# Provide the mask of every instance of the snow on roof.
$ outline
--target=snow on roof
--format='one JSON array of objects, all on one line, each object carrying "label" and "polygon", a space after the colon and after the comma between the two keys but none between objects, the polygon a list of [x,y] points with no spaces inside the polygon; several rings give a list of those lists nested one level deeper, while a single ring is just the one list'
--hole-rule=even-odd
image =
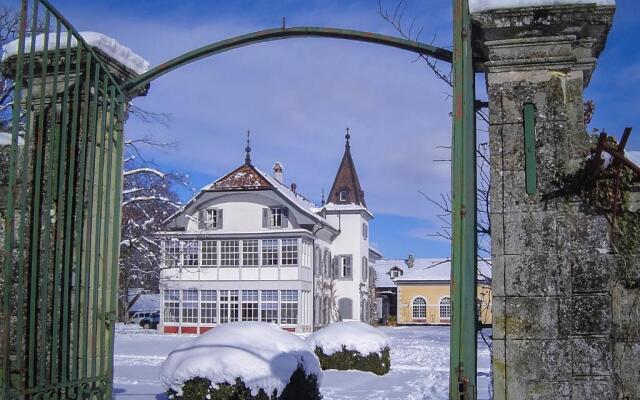
[{"label": "snow on roof", "polygon": [[[451,275],[451,263],[449,259],[437,258],[415,258],[413,268],[408,268],[404,259],[385,259],[377,261],[374,265],[376,272],[376,287],[380,288],[391,287],[396,287],[398,282],[431,281],[450,281]],[[486,262],[478,260],[478,280],[483,281],[491,277],[491,268]],[[399,277],[392,279],[389,272],[394,266],[403,272]]]},{"label": "snow on roof", "polygon": [[328,203],[321,207],[320,210],[333,211],[363,211],[369,214],[373,218],[374,216],[372,212],[365,207],[357,204],[342,204]]},{"label": "snow on roof", "polygon": [[133,305],[129,308],[129,312],[155,311],[160,311],[160,294],[141,294],[138,298]]},{"label": "snow on roof", "polygon": [[626,156],[633,162],[637,165],[640,166],[640,150],[635,150],[637,151],[626,151]]},{"label": "snow on roof", "polygon": [[[82,37],[89,46],[96,48],[113,58],[135,73],[141,74],[149,70],[150,63],[129,48],[120,44],[117,40],[98,32],[86,32],[79,32]],[[12,56],[18,54],[18,40],[15,40],[3,46],[3,61]],[[36,36],[35,51],[42,51],[44,48],[44,34],[40,34]],[[56,45],[56,34],[49,34],[47,46],[48,49],[54,49]],[[66,32],[62,32],[60,42],[60,48],[66,48]],[[25,47],[25,51],[30,51],[31,47],[31,37],[26,40]],[[71,37],[71,47],[75,48],[77,45],[76,37]]]},{"label": "snow on roof", "polygon": [[307,341],[312,348],[320,347],[325,355],[330,355],[342,350],[342,346],[345,346],[347,350],[356,351],[364,356],[373,353],[381,353],[384,348],[390,347],[390,338],[380,330],[369,325],[358,321],[345,321],[333,323],[322,328],[308,337]]},{"label": "snow on roof", "polygon": [[213,384],[226,382],[231,384],[235,383],[236,378],[240,377],[255,396],[261,389],[270,394],[275,390],[280,394],[288,383],[293,372],[301,365],[308,376],[315,375],[320,386],[322,375],[319,360],[305,341],[296,335],[285,331],[274,324],[262,322],[235,322],[222,324],[206,333],[196,337],[171,352],[163,364],[160,373],[160,381],[165,388],[181,393],[181,387],[184,382],[195,377],[209,378]]},{"label": "snow on roof", "polygon": [[615,0],[469,0],[469,9],[471,13],[481,12],[490,10],[510,8],[514,8],[538,6],[582,4],[591,4],[595,3],[599,5],[615,5]]}]

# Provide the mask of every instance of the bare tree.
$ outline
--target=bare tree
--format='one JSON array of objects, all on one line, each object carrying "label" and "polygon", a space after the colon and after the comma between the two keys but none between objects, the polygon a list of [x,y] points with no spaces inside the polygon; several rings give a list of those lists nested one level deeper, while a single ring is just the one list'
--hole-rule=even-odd
[{"label": "bare tree", "polygon": [[[163,224],[166,219],[181,208],[182,204],[175,190],[177,186],[190,186],[188,175],[180,172],[165,172],[143,156],[147,146],[168,150],[174,148],[175,144],[162,142],[151,136],[134,139],[128,139],[125,143],[126,148],[124,162],[122,216],[120,252],[120,281],[119,292],[121,319],[127,321],[128,293],[130,288],[141,288],[155,292],[158,288],[161,267],[162,246],[156,234],[163,229]],[[153,113],[129,106],[133,115],[148,123],[168,123],[168,115]]]}]

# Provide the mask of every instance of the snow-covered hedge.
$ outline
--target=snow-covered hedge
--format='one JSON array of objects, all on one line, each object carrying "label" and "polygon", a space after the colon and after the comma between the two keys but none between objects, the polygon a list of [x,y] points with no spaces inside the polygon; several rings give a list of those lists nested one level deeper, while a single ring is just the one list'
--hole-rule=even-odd
[{"label": "snow-covered hedge", "polygon": [[368,371],[380,375],[388,373],[390,369],[390,338],[379,330],[365,323],[353,321],[347,322],[337,322],[329,325],[319,330],[307,338],[307,341],[314,350],[320,361],[322,369],[354,370]]},{"label": "snow-covered hedge", "polygon": [[235,322],[221,325],[193,339],[171,352],[161,368],[160,380],[172,399],[195,400],[209,399],[216,400],[238,399],[265,400],[321,399],[319,388],[322,376],[319,360],[305,341],[294,334],[285,331],[274,324],[258,322]]}]

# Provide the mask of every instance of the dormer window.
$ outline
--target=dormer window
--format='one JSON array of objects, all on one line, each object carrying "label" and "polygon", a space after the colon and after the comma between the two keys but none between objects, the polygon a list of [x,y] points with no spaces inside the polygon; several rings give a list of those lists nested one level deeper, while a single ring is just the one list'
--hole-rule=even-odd
[{"label": "dormer window", "polygon": [[347,202],[348,192],[345,190],[339,192],[339,201],[345,202],[346,200]]},{"label": "dormer window", "polygon": [[288,208],[279,206],[277,207],[271,207],[263,209],[262,220],[262,228],[286,228],[288,225]]},{"label": "dormer window", "polygon": [[270,223],[271,227],[281,227],[283,226],[282,221],[282,216],[283,212],[282,208],[279,207],[275,207],[270,209]]},{"label": "dormer window", "polygon": [[402,274],[402,270],[396,267],[393,267],[389,272],[390,277],[393,279],[400,277]]},{"label": "dormer window", "polygon": [[216,208],[208,208],[210,209],[199,210],[199,229],[218,229],[222,228],[222,209]]},{"label": "dormer window", "polygon": [[210,209],[206,210],[206,216],[205,223],[207,228],[216,228],[218,224],[218,209]]}]

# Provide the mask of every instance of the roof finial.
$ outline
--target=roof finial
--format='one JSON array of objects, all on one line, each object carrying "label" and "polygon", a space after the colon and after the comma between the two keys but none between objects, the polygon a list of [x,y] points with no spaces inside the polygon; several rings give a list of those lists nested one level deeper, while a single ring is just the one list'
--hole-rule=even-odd
[{"label": "roof finial", "polygon": [[321,205],[324,206],[325,204],[325,191],[323,186],[322,191]]},{"label": "roof finial", "polygon": [[349,132],[349,128],[347,126],[346,131],[346,136],[345,134],[346,141],[346,145],[345,145],[348,149],[350,146],[350,145],[349,141],[351,136]]},{"label": "roof finial", "polygon": [[250,155],[251,151],[250,142],[250,132],[251,131],[247,130],[247,145],[245,149],[246,153],[245,160],[245,165],[251,165],[251,159]]}]

